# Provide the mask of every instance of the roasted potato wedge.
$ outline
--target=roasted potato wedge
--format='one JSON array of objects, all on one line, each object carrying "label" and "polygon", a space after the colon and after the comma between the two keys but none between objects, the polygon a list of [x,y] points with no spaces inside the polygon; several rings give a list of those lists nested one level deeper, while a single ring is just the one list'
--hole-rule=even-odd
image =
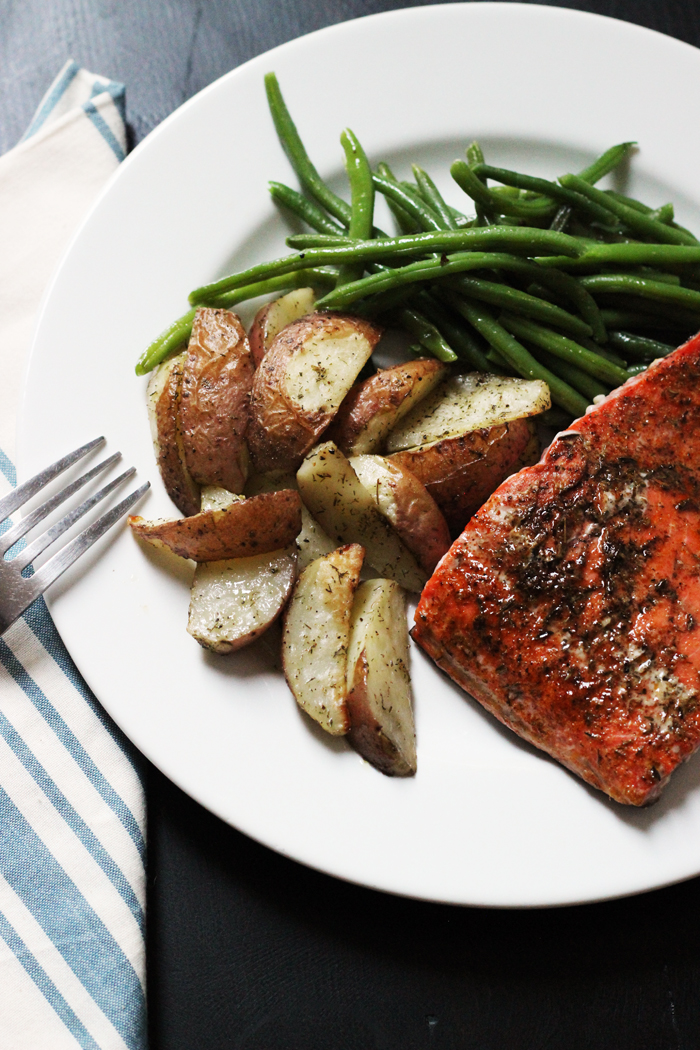
[{"label": "roasted potato wedge", "polygon": [[297,473],[297,479],[302,500],[327,534],[340,542],[361,543],[366,549],[366,560],[380,575],[394,579],[408,590],[420,592],[427,579],[424,571],[382,514],[378,510],[372,496],[362,484],[347,459],[333,442],[325,442],[314,449],[305,459]]},{"label": "roasted potato wedge", "polygon": [[333,440],[346,455],[369,454],[382,451],[383,445],[390,431],[410,410],[433,391],[449,374],[448,367],[433,358],[422,358],[381,370],[351,389],[344,399],[326,436],[329,440]]},{"label": "roasted potato wedge", "polygon": [[180,400],[180,416],[187,467],[194,480],[201,485],[218,485],[232,492],[242,493],[247,474],[249,458],[246,437],[249,420],[249,402],[254,366],[246,335],[236,314],[228,310],[203,308],[197,311],[184,364]]},{"label": "roasted potato wedge", "polygon": [[442,511],[453,537],[459,535],[471,517],[505,478],[523,467],[537,461],[540,450],[534,420],[525,418],[514,420],[503,425],[474,431],[394,454],[387,459],[407,469],[421,481]]},{"label": "roasted potato wedge", "polygon": [[380,330],[363,319],[343,315],[314,313],[287,326],[278,334],[255,373],[251,398],[251,423],[248,441],[255,468],[260,472],[275,470],[296,470],[302,459],[331,421],[380,337]]},{"label": "roasted potato wedge", "polygon": [[182,557],[204,562],[248,556],[286,548],[293,543],[301,528],[301,502],[298,492],[285,490],[235,502],[223,510],[209,510],[187,518],[148,521],[139,516],[129,517],[129,523],[135,535],[159,547],[166,547]]},{"label": "roasted potato wedge", "polygon": [[147,390],[148,415],[156,460],[168,496],[184,515],[196,514],[200,508],[200,490],[187,468],[179,411],[180,394],[185,356],[184,352],[160,364],[150,375]]},{"label": "roasted potato wedge", "polygon": [[391,432],[386,442],[386,453],[392,453],[463,435],[469,432],[502,425],[517,419],[536,415],[551,407],[549,389],[545,382],[478,373],[470,373],[451,377],[403,418]]},{"label": "roasted potato wedge", "polygon": [[255,366],[259,365],[274,339],[281,330],[289,324],[314,311],[315,294],[313,288],[301,288],[292,291],[272,302],[268,303],[258,311],[248,332],[249,345]]},{"label": "roasted potato wedge", "polygon": [[401,464],[377,455],[350,456],[349,462],[361,482],[371,495],[379,511],[386,517],[408,549],[413,553],[427,574],[431,575],[439,561],[449,549],[451,542],[449,529],[444,516],[433,498],[419,479]]},{"label": "roasted potato wedge", "polygon": [[[296,545],[299,553],[298,564],[299,572],[314,560],[336,549],[337,545],[325,532],[302,502],[301,509],[301,530],[296,539]],[[263,492],[270,492],[288,488],[299,491],[295,475],[281,472],[273,472],[268,474],[250,476],[246,485],[246,495],[256,495]]]},{"label": "roasted potato wedge", "polygon": [[354,602],[348,654],[347,687],[347,707],[350,723],[348,741],[358,753],[384,774],[391,776],[412,776],[417,768],[415,730],[411,698],[408,633],[405,598],[401,590],[393,580],[368,580],[358,588]]},{"label": "roasted potato wedge", "polygon": [[253,642],[273,624],[283,610],[292,590],[296,576],[297,550],[294,544],[286,549],[247,557],[206,562],[197,565],[191,589],[187,630],[202,646],[217,653],[226,654]]},{"label": "roasted potato wedge", "polygon": [[353,599],[364,557],[364,549],[357,543],[340,548],[314,561],[301,573],[285,615],[282,647],[284,674],[298,705],[329,733],[341,736],[350,728],[347,707],[347,657]]}]

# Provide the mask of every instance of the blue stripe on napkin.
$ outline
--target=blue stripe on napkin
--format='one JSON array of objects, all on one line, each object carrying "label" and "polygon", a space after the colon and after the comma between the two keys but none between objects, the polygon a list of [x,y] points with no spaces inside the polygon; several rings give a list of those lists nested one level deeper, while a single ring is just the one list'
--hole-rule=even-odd
[{"label": "blue stripe on napkin", "polygon": [[[146,1050],[145,964],[145,816],[137,753],[102,709],[74,665],[57,632],[42,597],[0,638],[0,964],[9,952],[17,961],[2,968],[3,984],[0,993],[27,1005],[38,990],[48,1007],[42,1015],[41,1048],[64,1045],[68,1033],[84,1050]],[[124,156],[124,86],[85,72],[72,60],[65,65],[43,99],[23,141],[65,113],[81,111],[120,161]],[[13,1049],[34,1050],[36,1034],[23,1036],[23,1019],[18,1013],[16,1030],[0,1033],[0,1045],[7,1035]],[[0,448],[0,492],[16,486],[16,471],[10,457]],[[106,93],[111,99],[98,105],[92,100]],[[0,523],[0,533],[12,525]]]},{"label": "blue stripe on napkin", "polygon": [[[0,812],[3,816],[0,838],[0,872],[47,934],[73,971],[131,1050],[138,1050],[142,1043],[145,1014],[145,997],[138,978],[126,955],[112,933],[87,902],[3,789],[0,786]],[[35,859],[35,870],[28,870],[25,859],[29,855]],[[41,882],[36,878],[36,869],[44,875]]]},{"label": "blue stripe on napkin", "polygon": [[61,1020],[75,1038],[79,1046],[85,1050],[101,1050],[97,1044],[28,948],[0,911],[0,936],[20,962],[28,975],[41,991]]}]

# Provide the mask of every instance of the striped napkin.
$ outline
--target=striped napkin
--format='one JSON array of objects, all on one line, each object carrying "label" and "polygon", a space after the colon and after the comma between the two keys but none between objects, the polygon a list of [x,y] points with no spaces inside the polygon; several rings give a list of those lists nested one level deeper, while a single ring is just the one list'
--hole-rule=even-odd
[{"label": "striped napkin", "polygon": [[[73,1050],[77,1047],[105,1050],[146,1047],[145,972],[145,803],[136,754],[96,701],[69,657],[41,598],[0,640],[0,1050]],[[124,86],[80,68],[70,60],[52,84],[21,142],[0,159],[0,498],[15,485],[14,430],[21,378],[42,291],[69,239],[125,153]],[[47,448],[47,464],[67,450]]]}]

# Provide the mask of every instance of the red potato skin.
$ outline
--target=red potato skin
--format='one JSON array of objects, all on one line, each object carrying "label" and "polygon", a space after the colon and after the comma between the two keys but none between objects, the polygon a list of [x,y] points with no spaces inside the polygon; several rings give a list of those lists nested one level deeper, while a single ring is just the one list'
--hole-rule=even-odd
[{"label": "red potato skin", "polygon": [[362,334],[374,348],[381,335],[381,329],[361,318],[329,313],[312,313],[287,326],[278,334],[255,372],[251,396],[251,421],[248,437],[248,443],[256,471],[263,473],[273,470],[296,471],[304,457],[332,421],[335,413],[321,410],[307,414],[286,394],[285,381],[288,365],[304,342],[317,332],[324,331],[331,335],[351,327]]},{"label": "red potato skin", "polygon": [[199,488],[188,475],[181,457],[183,442],[179,411],[180,395],[183,371],[181,366],[176,364],[172,368],[168,379],[155,407],[156,420],[159,442],[158,466],[164,485],[169,496],[181,512],[187,516],[196,514],[200,508],[200,497]]},{"label": "red potato skin", "polygon": [[430,445],[396,453],[388,457],[388,462],[398,464],[413,473],[424,485],[443,513],[453,538],[459,535],[467,522],[497,487],[511,474],[537,461],[540,448],[534,420],[527,418],[515,420],[500,426],[474,431],[458,437],[445,439]]},{"label": "red potato skin", "polygon": [[504,724],[619,803],[640,806],[656,799],[674,770],[700,747],[700,335],[628,382],[554,440],[540,462],[506,480],[474,517],[424,589],[412,634],[439,666]]},{"label": "red potato skin", "polygon": [[[374,375],[352,387],[344,399],[328,432],[328,439],[333,440],[346,455],[380,452],[380,447],[365,443],[362,438],[378,414],[384,417],[388,415],[394,416],[409,395],[414,394],[416,385],[424,385],[426,394],[430,392],[438,382],[450,374],[445,365],[433,358],[422,358],[377,371]],[[417,403],[420,397],[414,397],[413,403]]]},{"label": "red potato skin", "polygon": [[266,318],[272,304],[268,302],[257,312],[248,333],[249,345],[255,369],[259,366],[267,350],[265,342]]},{"label": "red potato skin", "polygon": [[372,710],[368,697],[368,664],[366,650],[362,649],[355,666],[353,689],[347,695],[347,707],[350,726],[347,735],[348,742],[357,752],[384,775],[400,777],[413,776],[416,772],[409,764],[396,746],[385,733]]},{"label": "red potato skin", "polygon": [[396,497],[395,513],[390,521],[407,547],[415,556],[428,575],[432,574],[438,562],[447,552],[451,544],[449,528],[446,520],[435,500],[422,482],[410,470],[398,463],[390,463],[396,474],[396,480],[393,486]]},{"label": "red potato skin", "polygon": [[180,402],[180,417],[188,469],[194,480],[201,485],[219,485],[234,493],[241,493],[246,480],[248,456],[246,438],[249,421],[249,402],[254,370],[253,361],[245,332],[237,315],[229,310],[202,308],[196,313],[183,372]]},{"label": "red potato skin", "polygon": [[217,561],[230,558],[241,558],[282,549],[292,545],[301,529],[301,501],[298,493],[291,490],[280,490],[233,503],[224,510],[202,512],[189,518],[150,522],[139,516],[132,516],[128,519],[134,535],[159,546],[165,546],[179,556],[199,562]]}]

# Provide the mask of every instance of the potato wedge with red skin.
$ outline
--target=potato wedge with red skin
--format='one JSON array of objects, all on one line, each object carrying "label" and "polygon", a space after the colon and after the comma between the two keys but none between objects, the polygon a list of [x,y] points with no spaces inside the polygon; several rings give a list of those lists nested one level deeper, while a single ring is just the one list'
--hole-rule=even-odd
[{"label": "potato wedge with red skin", "polygon": [[197,565],[191,589],[187,631],[203,647],[220,654],[233,652],[257,640],[277,619],[283,610],[290,595],[296,578],[297,556],[296,545],[285,549],[246,557],[206,562]]},{"label": "potato wedge with red skin", "polygon": [[541,450],[533,419],[523,418],[498,426],[479,430],[394,454],[388,457],[388,461],[408,469],[421,481],[440,508],[446,520],[453,538],[460,534],[470,518],[505,479],[518,470],[537,461]]},{"label": "potato wedge with red skin", "polygon": [[370,454],[382,451],[384,443],[390,431],[412,408],[431,393],[450,373],[447,366],[433,358],[420,358],[415,360],[384,369],[353,387],[346,396],[327,434],[346,455]]},{"label": "potato wedge with red skin", "polygon": [[297,479],[302,500],[327,535],[340,542],[361,544],[366,548],[366,561],[379,575],[397,580],[406,589],[420,594],[428,576],[384,516],[379,511],[372,495],[358,478],[348,460],[333,442],[327,441],[319,445],[308,454],[297,473]]},{"label": "potato wedge with red skin", "polygon": [[382,334],[377,327],[360,318],[328,313],[313,313],[287,326],[276,337],[255,373],[251,397],[251,420],[248,442],[255,469],[262,473],[273,470],[296,470],[305,455],[330,423]]},{"label": "potato wedge with red skin", "polygon": [[148,521],[139,516],[129,517],[129,523],[135,535],[158,547],[165,547],[182,557],[201,562],[243,557],[278,550],[292,545],[301,528],[301,502],[298,492],[283,490],[235,502],[223,510],[209,510],[187,518]]},{"label": "potato wedge with red skin", "polygon": [[[313,561],[337,548],[337,543],[328,536],[302,501],[301,510],[301,530],[296,539],[296,545],[298,552],[298,570],[302,570]],[[263,492],[271,492],[287,488],[298,491],[297,479],[293,473],[273,472],[268,474],[252,475],[246,483],[246,495],[256,495]]]},{"label": "potato wedge with red skin", "polygon": [[359,754],[384,774],[390,776],[412,776],[417,769],[415,729],[411,698],[408,632],[405,597],[396,582],[387,580],[370,580],[358,587],[354,603],[348,653],[347,692],[347,707],[350,723],[347,740]]},{"label": "potato wedge with red skin", "polygon": [[150,375],[147,390],[148,414],[156,461],[168,496],[184,515],[196,514],[200,508],[200,489],[187,469],[179,411],[180,394],[185,356],[184,352],[160,364]]},{"label": "potato wedge with red skin", "polygon": [[223,309],[200,308],[196,313],[184,364],[180,400],[180,416],[187,467],[194,480],[201,485],[218,485],[232,492],[241,493],[247,476],[249,458],[246,437],[249,421],[249,402],[254,370],[254,364],[245,332],[236,313]]},{"label": "potato wedge with red skin", "polygon": [[386,517],[405,545],[415,556],[427,574],[431,575],[440,559],[446,554],[451,545],[450,533],[445,517],[423,483],[405,467],[384,457],[376,455],[350,456],[349,462],[362,483],[372,496],[379,511]]},{"label": "potato wedge with red skin", "polygon": [[259,365],[274,339],[281,330],[289,324],[314,311],[315,293],[312,287],[293,290],[281,297],[265,305],[258,311],[248,332],[248,339],[255,366]]},{"label": "potato wedge with red skin", "polygon": [[313,561],[300,575],[285,614],[282,647],[284,673],[289,686],[299,706],[330,734],[341,735],[347,732],[350,724],[347,709],[347,657],[353,600],[363,563],[364,549],[358,544],[349,544]]},{"label": "potato wedge with red skin", "polygon": [[482,429],[499,426],[520,418],[538,415],[551,406],[549,387],[542,381],[482,373],[469,373],[451,376],[430,395],[413,408],[392,430],[387,439],[385,453],[391,454]]}]

